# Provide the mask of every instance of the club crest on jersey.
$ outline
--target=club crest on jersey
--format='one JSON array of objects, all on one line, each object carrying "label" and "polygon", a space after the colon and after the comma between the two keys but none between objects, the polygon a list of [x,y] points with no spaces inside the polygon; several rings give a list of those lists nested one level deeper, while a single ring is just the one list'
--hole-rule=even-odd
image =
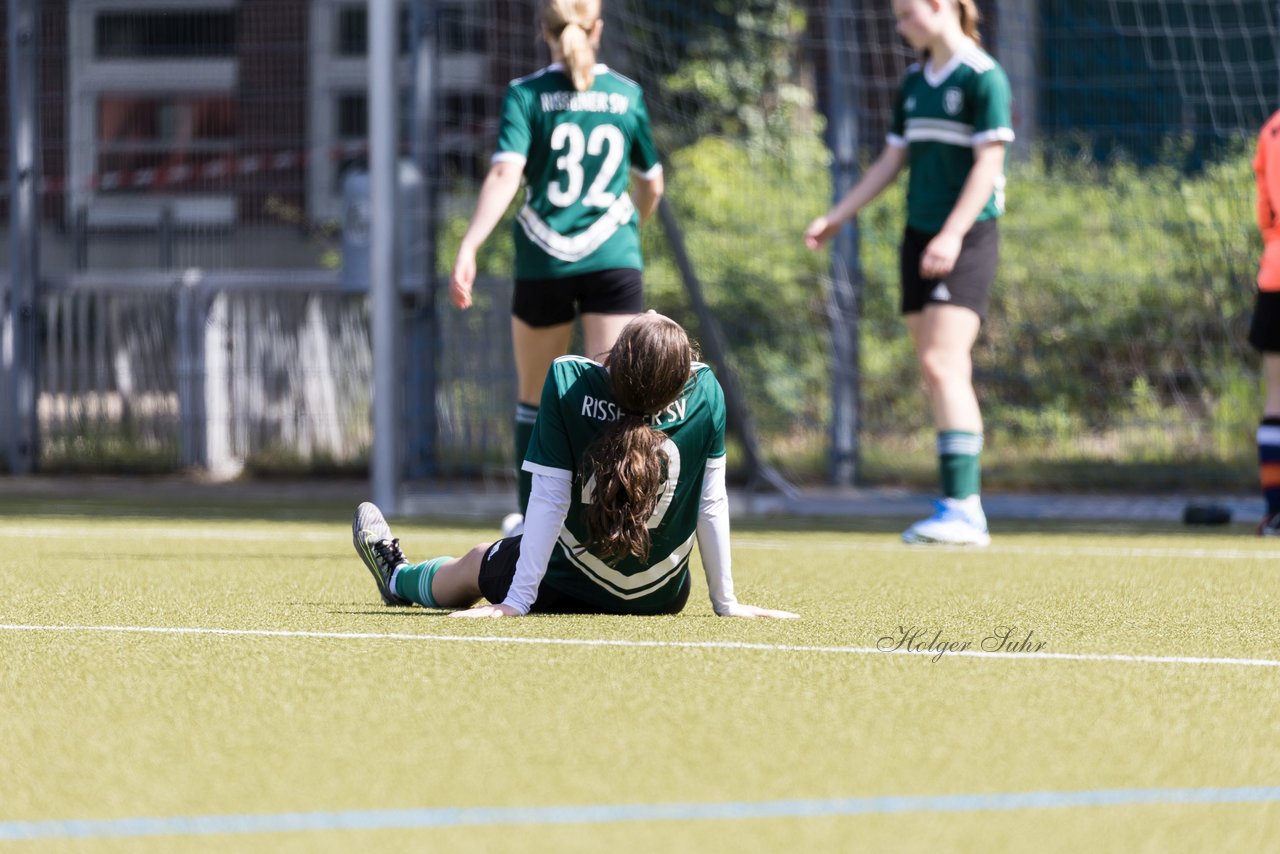
[{"label": "club crest on jersey", "polygon": [[916,101],[914,96],[909,96],[904,103],[904,110],[908,113],[914,112]]},{"label": "club crest on jersey", "polygon": [[952,87],[947,89],[944,94],[943,103],[944,109],[948,115],[955,115],[959,113],[963,105],[963,94],[960,89]]}]

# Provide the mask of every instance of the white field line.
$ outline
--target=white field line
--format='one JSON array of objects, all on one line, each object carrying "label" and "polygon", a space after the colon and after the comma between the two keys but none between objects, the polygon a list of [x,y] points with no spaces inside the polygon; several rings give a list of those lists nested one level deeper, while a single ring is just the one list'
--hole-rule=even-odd
[{"label": "white field line", "polygon": [[[136,538],[140,540],[234,540],[253,542],[296,540],[312,542],[329,541],[351,543],[350,528],[335,526],[332,531],[300,531],[290,530],[287,523],[279,523],[275,529],[244,530],[229,523],[224,527],[201,527],[123,526],[113,525],[100,536]],[[62,524],[16,525],[0,525],[0,537],[29,538],[55,538],[94,539],[100,535],[92,529],[86,530],[83,524]]]},{"label": "white field line", "polygon": [[[920,555],[992,554],[1035,557],[1070,557],[1251,560],[1280,560],[1280,550],[1264,549],[1161,547],[1133,547],[997,544],[981,549],[958,547],[910,547],[896,541],[855,542],[838,540],[814,541],[763,539],[748,536],[732,538],[734,550],[752,551],[818,550],[822,551],[908,553]],[[155,526],[111,527],[111,537],[134,537],[144,540],[199,540],[257,542],[295,541],[349,543],[350,535],[345,525],[335,527],[332,532],[290,530],[288,523],[282,523],[275,529],[244,530],[229,524],[225,527],[163,527]],[[86,533],[82,524],[0,525],[0,537],[29,538],[68,537],[92,539],[95,532]],[[413,537],[424,542],[431,535],[414,531]],[[456,536],[458,532],[450,528],[449,536]]]},{"label": "white field line", "polygon": [[1242,787],[1217,789],[1152,789],[1069,791],[1038,791],[988,794],[896,795],[808,800],[627,804],[588,804],[571,806],[455,807],[262,814],[173,816],[0,822],[0,841],[27,841],[39,839],[103,839],[279,833],[437,828],[442,827],[583,825],[629,822],[688,821],[735,821],[776,818],[811,818],[911,813],[939,813],[1161,805],[1273,804],[1280,800],[1280,787]]},{"label": "white field line", "polygon": [[732,545],[736,549],[777,550],[801,550],[808,549],[842,551],[910,552],[914,554],[974,555],[993,554],[1024,556],[1176,558],[1197,560],[1212,559],[1237,560],[1280,560],[1280,550],[1225,548],[1221,549],[1177,547],[1129,547],[1050,545],[1041,546],[997,543],[983,548],[932,546],[908,546],[899,542],[843,543],[837,540],[793,542],[778,540],[766,540],[747,538],[733,538]]},{"label": "white field line", "polygon": [[[652,648],[834,654],[865,656],[908,655],[933,657],[939,655],[936,650],[879,649],[872,647],[801,645],[719,641],[678,641],[509,637],[352,632],[329,632],[253,629],[228,629],[189,627],[0,624],[0,631],[63,633],[124,633],[174,635],[205,635],[342,640],[379,640],[425,642],[597,647]],[[1185,665],[1240,666],[1280,668],[1280,660],[1183,656],[1107,654],[959,650],[945,652],[946,658],[1006,659]]]}]

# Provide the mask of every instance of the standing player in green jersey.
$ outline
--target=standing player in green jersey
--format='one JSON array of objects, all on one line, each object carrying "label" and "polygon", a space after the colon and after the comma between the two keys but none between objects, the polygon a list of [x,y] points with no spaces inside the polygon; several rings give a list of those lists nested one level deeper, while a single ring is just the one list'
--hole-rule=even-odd
[{"label": "standing player in green jersey", "polygon": [[[735,599],[731,570],[725,471],[725,411],[722,391],[710,368],[696,361],[685,331],[669,318],[649,312],[634,319],[622,331],[603,364],[577,356],[558,357],[551,366],[524,468],[533,474],[533,487],[523,534],[476,546],[461,558],[442,557],[410,565],[380,511],[370,502],[359,505],[353,523],[354,544],[387,605],[418,605],[461,610],[455,616],[516,616],[534,613],[666,614],[680,612],[688,600],[691,582],[687,564],[696,538],[714,612],[725,617],[791,617],[795,614],[742,604]],[[481,596],[491,604],[471,607]]]},{"label": "standing player in green jersey", "polygon": [[978,12],[973,0],[892,0],[899,34],[924,55],[924,63],[910,66],[901,87],[886,147],[858,182],[827,214],[814,220],[805,231],[805,242],[813,250],[823,245],[909,166],[906,227],[901,247],[902,308],[928,390],[935,424],[943,495],[932,516],[913,525],[902,534],[907,543],[986,545],[991,541],[980,499],[980,453],[983,443],[982,419],[972,380],[972,348],[986,312],[998,256],[997,218],[1003,213],[1005,145],[1012,140],[1010,87],[1004,71],[979,45]]},{"label": "standing player in green jersey", "polygon": [[[542,17],[543,33],[555,62],[547,68],[511,82],[503,106],[497,149],[473,216],[459,248],[451,280],[451,298],[461,310],[471,306],[477,251],[506,211],[524,178],[527,191],[515,225],[515,280],[512,327],[518,389],[514,435],[516,468],[523,460],[535,420],[544,377],[553,359],[568,353],[573,320],[580,312],[586,355],[596,359],[608,352],[622,327],[643,309],[642,261],[637,227],[655,211],[663,190],[662,168],[653,142],[643,93],[635,83],[595,61],[603,27],[600,0],[545,0]],[[519,510],[527,505],[531,480],[519,471]],[[516,513],[504,521],[504,534],[519,530],[520,518]]]}]

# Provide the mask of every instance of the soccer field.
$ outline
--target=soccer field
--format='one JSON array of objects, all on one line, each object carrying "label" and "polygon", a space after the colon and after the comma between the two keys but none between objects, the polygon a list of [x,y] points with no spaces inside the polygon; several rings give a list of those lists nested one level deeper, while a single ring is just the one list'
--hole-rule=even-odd
[{"label": "soccer field", "polygon": [[[988,550],[913,549],[897,543],[898,519],[735,524],[735,575],[741,600],[800,612],[799,621],[736,621],[712,616],[699,573],[685,614],[660,618],[558,617],[463,622],[423,609],[385,609],[350,544],[350,507],[188,506],[0,499],[0,769],[0,851],[981,851],[1274,851],[1280,829],[1280,544],[1230,532],[1192,535],[1173,527],[999,525]],[[392,520],[410,558],[456,553],[494,535],[492,529]]]}]

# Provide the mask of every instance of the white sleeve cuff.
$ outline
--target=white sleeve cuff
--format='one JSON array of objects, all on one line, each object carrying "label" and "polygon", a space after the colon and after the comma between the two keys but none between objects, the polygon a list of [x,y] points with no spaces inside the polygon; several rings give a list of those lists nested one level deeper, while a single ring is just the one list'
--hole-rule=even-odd
[{"label": "white sleeve cuff", "polygon": [[571,481],[573,477],[573,471],[542,465],[528,460],[524,460],[521,465],[522,469],[534,475],[541,475],[560,480]]},{"label": "white sleeve cuff", "polygon": [[1013,129],[1009,128],[997,128],[975,134],[972,139],[972,143],[976,147],[983,144],[995,141],[1005,142],[1009,142],[1013,141],[1015,137]]},{"label": "white sleeve cuff", "polygon": [[519,164],[524,164],[527,160],[526,156],[517,152],[507,151],[498,151],[491,156],[491,164],[495,164],[501,162],[509,162]]}]

